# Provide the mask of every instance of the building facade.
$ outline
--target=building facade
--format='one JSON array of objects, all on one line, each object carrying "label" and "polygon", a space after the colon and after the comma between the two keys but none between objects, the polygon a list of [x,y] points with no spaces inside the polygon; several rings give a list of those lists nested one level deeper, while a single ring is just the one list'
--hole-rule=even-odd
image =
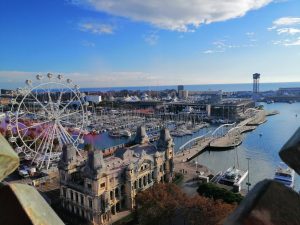
[{"label": "building facade", "polygon": [[188,90],[179,90],[178,95],[180,99],[187,99],[189,95],[189,94]]},{"label": "building facade", "polygon": [[235,121],[243,118],[243,115],[246,110],[250,108],[254,108],[255,106],[255,102],[249,99],[248,100],[244,99],[240,99],[232,100],[228,99],[230,100],[223,100],[222,103],[216,104],[212,104],[211,109],[211,117],[215,119],[221,119],[226,121],[229,120]]},{"label": "building facade", "polygon": [[76,155],[76,150],[70,146],[64,146],[62,156],[59,163],[60,187],[60,194],[62,205],[65,209],[74,214],[87,220],[92,224],[110,224],[112,217],[122,210],[132,210],[135,206],[135,197],[137,193],[146,189],[160,182],[171,182],[173,175],[173,149],[174,145],[168,129],[162,129],[156,146],[150,144],[144,127],[139,127],[137,133],[133,146],[125,147],[116,151],[114,155],[109,157],[103,158],[102,151],[89,151],[86,161],[79,161]]}]

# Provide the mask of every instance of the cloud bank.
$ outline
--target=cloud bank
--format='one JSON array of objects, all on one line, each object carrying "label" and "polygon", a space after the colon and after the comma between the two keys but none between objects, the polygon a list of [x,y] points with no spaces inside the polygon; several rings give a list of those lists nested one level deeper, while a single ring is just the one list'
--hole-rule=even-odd
[{"label": "cloud bank", "polygon": [[[283,36],[284,34],[285,38],[284,39],[280,38],[279,40],[273,41],[273,44],[278,45],[287,46],[285,47],[292,46],[300,46],[300,17],[282,17],[280,18],[275,20],[272,27],[271,27],[267,29],[271,31],[275,30],[279,36]],[[288,37],[288,38],[285,37],[289,36]]]},{"label": "cloud bank", "polygon": [[138,0],[71,0],[72,3],[80,6],[87,7],[94,10],[107,13],[111,15],[123,17],[136,21],[140,21],[149,23],[159,28],[164,29],[182,32],[187,32],[192,31],[200,25],[214,22],[223,21],[243,16],[249,11],[258,9],[272,2],[273,0],[206,0],[150,0],[146,1]]}]

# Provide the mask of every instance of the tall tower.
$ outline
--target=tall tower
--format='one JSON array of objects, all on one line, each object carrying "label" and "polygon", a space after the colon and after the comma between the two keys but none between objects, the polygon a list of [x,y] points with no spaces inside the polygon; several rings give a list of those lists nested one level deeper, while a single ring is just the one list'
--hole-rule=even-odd
[{"label": "tall tower", "polygon": [[178,85],[177,89],[178,87],[178,94],[179,92],[184,90],[184,85]]},{"label": "tall tower", "polygon": [[257,94],[258,92],[259,94],[259,83],[260,75],[259,73],[255,73],[254,75],[253,73],[253,93]]}]

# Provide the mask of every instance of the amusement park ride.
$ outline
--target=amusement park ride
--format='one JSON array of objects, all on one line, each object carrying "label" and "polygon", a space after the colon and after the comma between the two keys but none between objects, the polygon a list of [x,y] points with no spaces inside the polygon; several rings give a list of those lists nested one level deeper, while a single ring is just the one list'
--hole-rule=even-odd
[{"label": "amusement park ride", "polygon": [[87,104],[84,99],[85,95],[79,91],[79,86],[73,84],[72,80],[66,79],[61,75],[55,76],[49,73],[45,76],[37,75],[35,80],[26,80],[26,87],[17,90],[17,95],[11,101],[12,106],[11,111],[7,112],[7,129],[10,134],[9,141],[19,155],[22,156],[37,168],[47,170],[52,166],[56,164],[60,156],[63,145],[68,144],[72,144],[80,154],[78,150],[79,145],[84,143],[83,136],[84,131],[88,125],[88,119]]}]

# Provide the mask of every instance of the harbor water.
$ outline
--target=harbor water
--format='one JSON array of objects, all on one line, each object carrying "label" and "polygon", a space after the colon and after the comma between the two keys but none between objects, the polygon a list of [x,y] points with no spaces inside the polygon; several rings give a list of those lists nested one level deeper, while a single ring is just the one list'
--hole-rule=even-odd
[{"label": "harbor water", "polygon": [[[267,104],[261,103],[267,111],[278,110],[280,113],[274,116],[267,117],[267,122],[257,127],[254,131],[243,134],[243,143],[233,150],[221,151],[206,151],[193,160],[199,164],[208,167],[214,174],[222,170],[223,171],[232,166],[235,166],[245,170],[247,169],[247,158],[250,158],[249,162],[250,182],[252,187],[258,182],[266,178],[273,179],[276,167],[280,165],[281,161],[278,152],[285,143],[294,133],[300,125],[300,103],[289,104],[287,103],[281,103]],[[130,140],[127,138],[110,138],[106,132],[95,136],[87,135],[85,138],[86,143],[94,144],[96,148],[101,149],[120,144],[125,143]],[[216,127],[211,127],[209,128],[205,128],[192,135],[174,138],[175,147],[175,151],[178,151],[179,147],[194,137],[202,135]],[[300,190],[300,180],[297,174],[295,176],[295,184],[296,190]],[[245,181],[242,188],[246,189]]]},{"label": "harbor water", "polygon": [[[300,126],[300,103],[289,104],[287,103],[276,103],[274,104],[263,104],[266,110],[278,110],[280,114],[268,117],[268,121],[265,123],[257,127],[254,131],[244,134],[243,143],[233,150],[216,152],[208,151],[204,152],[195,159],[198,163],[206,166],[211,170],[216,173],[219,171],[224,170],[234,165],[246,170],[248,166],[247,163],[247,158],[250,158],[249,165],[249,177],[252,188],[257,182],[267,178],[273,179],[275,173],[275,169],[282,163],[278,153],[281,148]],[[295,189],[300,190],[300,180],[298,175],[295,175]],[[247,188],[244,181],[243,188]]]}]

